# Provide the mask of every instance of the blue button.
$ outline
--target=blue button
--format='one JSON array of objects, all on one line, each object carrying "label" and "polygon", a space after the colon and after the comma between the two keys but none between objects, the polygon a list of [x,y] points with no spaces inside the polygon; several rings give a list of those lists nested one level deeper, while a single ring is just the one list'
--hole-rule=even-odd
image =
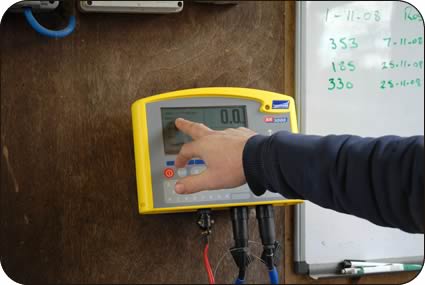
[{"label": "blue button", "polygon": [[166,161],[166,166],[174,166],[175,162],[173,161]]},{"label": "blue button", "polygon": [[187,163],[190,165],[194,165],[195,164],[195,160],[191,160]]},{"label": "blue button", "polygon": [[202,160],[195,160],[195,164],[198,165],[202,165],[206,163]]}]

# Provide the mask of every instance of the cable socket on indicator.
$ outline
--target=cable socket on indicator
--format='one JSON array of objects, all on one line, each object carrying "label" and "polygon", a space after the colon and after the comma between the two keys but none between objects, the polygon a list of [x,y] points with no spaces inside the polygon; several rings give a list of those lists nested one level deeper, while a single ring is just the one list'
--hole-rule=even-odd
[{"label": "cable socket on indicator", "polygon": [[214,221],[211,214],[213,212],[209,209],[202,209],[197,211],[197,218],[198,216],[197,225],[201,228],[202,232],[202,235],[207,236],[211,234],[212,232],[212,226],[214,223]]}]

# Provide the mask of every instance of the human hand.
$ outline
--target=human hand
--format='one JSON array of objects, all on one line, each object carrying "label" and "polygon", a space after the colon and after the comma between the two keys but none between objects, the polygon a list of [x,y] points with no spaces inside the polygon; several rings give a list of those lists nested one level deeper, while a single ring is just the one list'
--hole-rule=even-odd
[{"label": "human hand", "polygon": [[246,183],[243,167],[242,156],[245,145],[248,139],[256,134],[255,132],[246,128],[228,129],[221,131],[215,131],[202,124],[179,118],[175,123],[177,128],[182,132],[192,137],[193,141],[184,144],[176,158],[175,163],[176,168],[183,168],[192,157],[199,157],[204,160],[207,166],[206,170],[198,175],[188,176],[178,180],[175,186],[176,193],[181,194],[190,194],[205,190],[213,190],[238,187]]}]

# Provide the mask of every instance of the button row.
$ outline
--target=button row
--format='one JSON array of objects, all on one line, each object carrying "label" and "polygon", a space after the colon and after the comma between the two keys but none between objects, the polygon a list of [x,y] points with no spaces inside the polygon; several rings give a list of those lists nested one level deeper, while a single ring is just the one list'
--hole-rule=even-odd
[{"label": "button row", "polygon": [[[189,174],[187,173],[190,172],[190,175],[197,175],[203,172],[206,168],[205,164],[201,166],[197,166],[186,168],[178,168],[177,171],[177,175],[180,177],[185,177]],[[175,172],[174,168],[169,168],[169,167],[164,169],[164,176],[169,179],[174,177],[175,176]]]},{"label": "button row", "polygon": [[169,180],[164,182],[164,187],[165,201],[168,203],[180,203],[189,202],[224,201],[229,201],[237,199],[249,199],[252,195],[249,193],[231,193],[219,191],[205,191],[193,194],[187,195],[180,195],[174,192],[174,187],[177,180]]},{"label": "button row", "polygon": [[[192,160],[188,161],[187,165],[203,165],[205,164],[204,160],[198,159],[194,159],[196,160]],[[166,166],[173,166],[175,165],[175,161],[171,161],[173,160],[169,161],[166,161]]]},{"label": "button row", "polygon": [[[285,199],[281,196],[275,195],[274,193],[270,194],[264,194],[263,196],[259,197],[247,193],[243,193],[229,194],[230,193],[217,194],[213,193],[216,191],[207,192],[209,191],[200,192],[195,194],[183,195],[175,194],[174,187],[170,190],[166,190],[165,199],[165,203],[183,203],[190,202],[194,203],[199,202],[204,202],[219,203],[237,201],[244,200],[248,202],[253,202],[256,200],[263,198],[267,198],[272,200],[279,199]],[[254,196],[255,200],[252,199]]]},{"label": "button row", "polygon": [[242,187],[237,187],[240,189],[239,191],[234,189],[230,190],[209,191],[205,191],[192,194],[188,195],[181,195],[176,193],[174,189],[177,180],[168,180],[163,182],[163,187],[165,199],[166,203],[204,202],[225,202],[245,200],[250,201],[248,200],[254,201],[253,198],[256,200],[265,198],[272,199],[285,199],[279,194],[268,191],[261,196],[257,196],[253,195],[249,192],[244,192]]}]

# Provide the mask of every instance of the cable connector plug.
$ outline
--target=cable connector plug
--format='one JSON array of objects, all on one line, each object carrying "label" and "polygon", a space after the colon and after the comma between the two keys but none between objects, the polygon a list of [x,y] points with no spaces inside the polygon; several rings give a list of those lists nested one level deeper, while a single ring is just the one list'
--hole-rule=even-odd
[{"label": "cable connector plug", "polygon": [[263,252],[261,258],[264,262],[268,269],[271,270],[277,265],[280,254],[280,244],[276,240],[274,214],[273,205],[260,205],[256,207],[256,215],[258,222],[260,235],[263,247]]},{"label": "cable connector plug", "polygon": [[272,265],[276,267],[277,267],[280,261],[281,250],[281,246],[279,242],[275,241],[274,245],[270,246],[264,246],[264,249],[262,253],[261,258],[270,270],[271,268],[272,270]]},{"label": "cable connector plug", "polygon": [[234,247],[230,249],[230,251],[237,267],[244,270],[244,269],[248,267],[248,266],[253,260],[253,259],[247,247],[243,248],[236,248]]}]

